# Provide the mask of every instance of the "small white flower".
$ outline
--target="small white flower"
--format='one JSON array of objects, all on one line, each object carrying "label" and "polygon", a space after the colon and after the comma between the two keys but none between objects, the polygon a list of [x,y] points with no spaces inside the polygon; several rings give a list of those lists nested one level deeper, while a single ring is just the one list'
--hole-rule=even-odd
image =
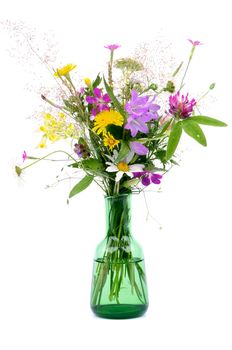
[{"label": "small white flower", "polygon": [[119,182],[124,174],[128,175],[131,179],[133,176],[133,172],[142,172],[144,168],[144,164],[134,164],[130,165],[128,164],[134,156],[134,152],[129,152],[129,154],[121,161],[117,163],[115,163],[116,160],[118,156],[118,152],[115,150],[112,157],[111,157],[107,155],[108,159],[112,160],[110,161],[112,162],[106,162],[107,165],[109,165],[106,169],[106,171],[111,172],[117,172],[115,180],[117,182]]}]

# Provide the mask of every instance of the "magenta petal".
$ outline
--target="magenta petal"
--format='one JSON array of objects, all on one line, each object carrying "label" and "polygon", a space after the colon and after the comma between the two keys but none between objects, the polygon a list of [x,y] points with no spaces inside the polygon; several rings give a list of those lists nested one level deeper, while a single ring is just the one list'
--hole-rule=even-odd
[{"label": "magenta petal", "polygon": [[26,161],[27,157],[27,154],[25,150],[22,155],[23,162]]},{"label": "magenta petal", "polygon": [[130,142],[130,146],[131,148],[136,154],[141,155],[146,155],[148,152],[148,148],[139,142],[135,141],[131,141],[133,142]]},{"label": "magenta petal", "polygon": [[115,44],[112,44],[104,46],[106,48],[112,51],[113,51],[118,48],[122,46]]},{"label": "magenta petal", "polygon": [[146,177],[143,177],[142,181],[141,181],[144,186],[146,186],[150,185],[151,181],[150,182],[149,176],[144,176]]},{"label": "magenta petal", "polygon": [[96,89],[95,87],[93,91],[95,96],[99,99],[100,99],[102,94],[100,89],[96,87]]},{"label": "magenta petal", "polygon": [[110,103],[111,101],[111,100],[108,94],[106,94],[108,93],[104,94],[102,98],[105,103]]},{"label": "magenta petal", "polygon": [[190,39],[186,39],[194,46],[202,45],[203,44],[199,41],[194,41]]},{"label": "magenta petal", "polygon": [[141,177],[144,173],[145,172],[133,172],[133,176],[136,178],[137,178]]},{"label": "magenta petal", "polygon": [[97,102],[95,97],[91,96],[86,96],[86,102],[90,104],[95,104]]},{"label": "magenta petal", "polygon": [[162,179],[162,175],[157,174],[153,174],[152,173],[151,178],[152,183],[156,184],[160,184],[162,182],[160,180]]}]

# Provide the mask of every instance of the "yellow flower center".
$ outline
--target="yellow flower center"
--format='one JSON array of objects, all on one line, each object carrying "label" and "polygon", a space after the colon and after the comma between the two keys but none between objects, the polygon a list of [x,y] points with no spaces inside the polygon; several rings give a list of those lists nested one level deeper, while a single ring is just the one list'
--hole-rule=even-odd
[{"label": "yellow flower center", "polygon": [[120,171],[127,172],[129,171],[129,167],[127,163],[123,162],[119,162],[117,165],[117,166]]}]

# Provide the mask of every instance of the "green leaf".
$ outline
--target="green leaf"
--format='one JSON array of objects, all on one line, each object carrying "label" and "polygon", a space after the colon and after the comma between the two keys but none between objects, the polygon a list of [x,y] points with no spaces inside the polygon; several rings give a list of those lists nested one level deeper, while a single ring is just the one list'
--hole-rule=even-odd
[{"label": "green leaf", "polygon": [[130,147],[129,146],[126,142],[122,140],[121,142],[121,146],[118,156],[116,160],[116,163],[120,162],[121,160],[127,156],[130,151]]},{"label": "green leaf", "polygon": [[195,121],[197,123],[205,125],[215,126],[219,127],[223,127],[227,126],[227,124],[221,121],[214,118],[209,117],[200,115],[199,116],[195,116],[191,117],[191,120]]},{"label": "green leaf", "polygon": [[93,158],[90,158],[83,160],[82,163],[83,166],[86,170],[101,171],[103,170],[103,164],[97,159]]},{"label": "green leaf", "polygon": [[116,109],[122,116],[126,117],[126,114],[124,109],[120,102],[118,100],[115,96],[113,90],[108,84],[105,79],[104,77],[104,82],[106,90],[111,99],[111,100],[113,103]]},{"label": "green leaf", "polygon": [[205,146],[207,146],[207,142],[204,134],[202,130],[198,124],[190,118],[188,119],[187,119],[182,122],[182,126],[184,130],[189,136],[193,138],[202,145]]},{"label": "green leaf", "polygon": [[73,198],[72,197],[86,189],[92,182],[94,178],[94,176],[86,175],[81,181],[74,186],[69,195],[69,198]]},{"label": "green leaf", "polygon": [[77,161],[79,162],[72,163],[68,165],[68,167],[77,168],[82,168],[82,167],[81,163],[82,165],[81,161]]},{"label": "green leaf", "polygon": [[123,132],[123,128],[119,126],[111,124],[107,126],[106,129],[107,131],[111,133],[114,138],[118,140],[122,138]]},{"label": "green leaf", "polygon": [[170,119],[162,125],[161,129],[159,131],[158,136],[160,136],[165,132],[166,132],[171,123],[173,122],[173,118]]},{"label": "green leaf", "polygon": [[166,151],[161,149],[158,149],[155,154],[157,159],[158,159],[162,162],[165,162],[166,158]]},{"label": "green leaf", "polygon": [[95,80],[92,84],[92,87],[95,88],[98,86],[100,85],[98,84],[100,84],[102,79],[101,78],[99,74],[98,74]]},{"label": "green leaf", "polygon": [[133,179],[125,181],[122,186],[126,188],[129,188],[137,185],[140,181],[140,179],[138,178],[133,178]]},{"label": "green leaf", "polygon": [[177,75],[183,64],[183,60],[174,72],[172,76],[173,77],[175,77]]},{"label": "green leaf", "polygon": [[173,155],[177,147],[181,137],[182,131],[182,127],[181,122],[177,122],[173,127],[170,134],[167,147],[166,156],[166,160],[169,160]]}]

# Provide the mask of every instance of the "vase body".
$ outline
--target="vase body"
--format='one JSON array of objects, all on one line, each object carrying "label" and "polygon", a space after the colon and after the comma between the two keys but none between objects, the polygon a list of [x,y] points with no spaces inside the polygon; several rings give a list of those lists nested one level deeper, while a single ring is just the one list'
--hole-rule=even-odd
[{"label": "vase body", "polygon": [[143,253],[141,247],[134,239],[131,232],[131,194],[123,194],[117,196],[105,197],[106,211],[106,237],[97,247],[94,260],[91,294],[91,307],[94,313],[100,317],[116,319],[122,319],[138,317],[143,315],[146,311],[148,307],[148,298],[145,269]]}]

